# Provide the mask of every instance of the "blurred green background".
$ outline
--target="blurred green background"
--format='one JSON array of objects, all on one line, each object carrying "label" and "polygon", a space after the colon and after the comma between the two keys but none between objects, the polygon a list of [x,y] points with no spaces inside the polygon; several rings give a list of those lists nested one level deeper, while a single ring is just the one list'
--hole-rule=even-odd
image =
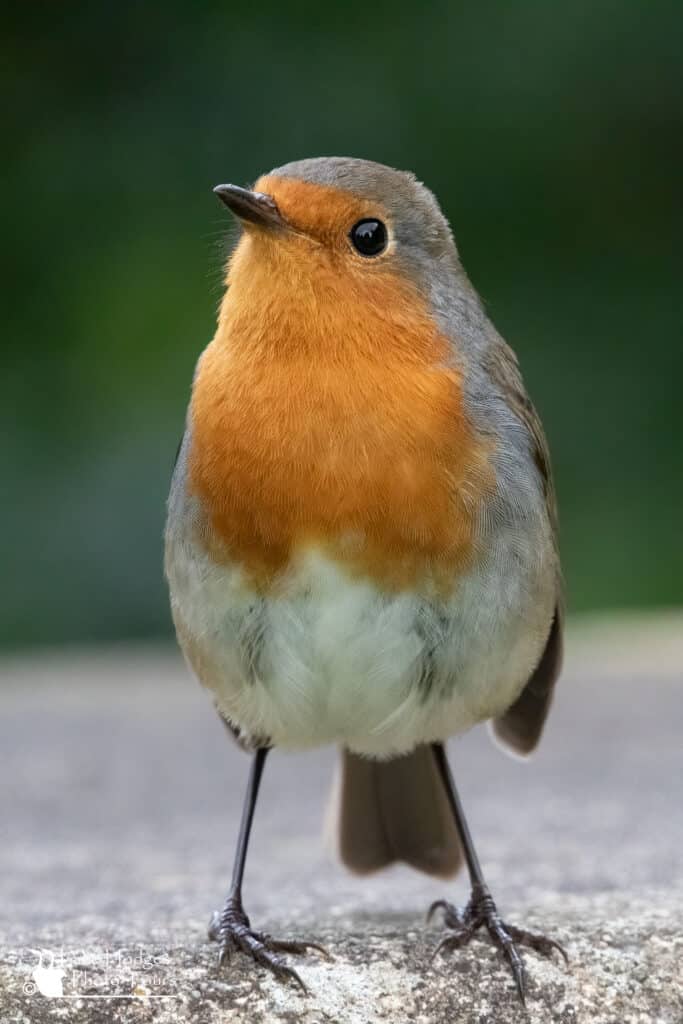
[{"label": "blurred green background", "polygon": [[16,4],[5,13],[3,38],[5,301],[1,432],[0,644],[7,647],[60,642],[92,642],[167,634],[170,626],[160,561],[164,502],[196,357],[212,334],[229,218],[210,192],[217,181],[248,182],[271,167],[306,155],[353,154],[412,169],[436,191],[454,227],[463,259],[495,322],[516,349],[551,442],[560,500],[563,551],[571,610],[680,603],[683,575],[681,184],[683,90],[681,2],[606,0],[365,4],[284,6],[266,1],[254,9],[213,2]]}]

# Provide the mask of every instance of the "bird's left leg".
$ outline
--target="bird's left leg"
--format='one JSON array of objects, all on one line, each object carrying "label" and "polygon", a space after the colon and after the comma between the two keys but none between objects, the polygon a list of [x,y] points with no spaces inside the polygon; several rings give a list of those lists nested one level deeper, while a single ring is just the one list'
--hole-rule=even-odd
[{"label": "bird's left leg", "polygon": [[314,943],[275,939],[265,933],[253,930],[242,904],[242,885],[248,845],[257,797],[268,748],[264,747],[257,750],[253,757],[243,809],[229,893],[222,912],[214,912],[209,925],[209,938],[219,943],[219,966],[230,957],[233,952],[240,951],[252,957],[254,961],[269,969],[280,979],[293,981],[306,992],[306,987],[296,970],[288,966],[282,953],[301,954],[313,949],[328,957],[325,950]]},{"label": "bird's left leg", "polygon": [[498,914],[497,907],[487,887],[443,746],[435,743],[433,749],[441,773],[464,853],[471,881],[471,897],[462,912],[443,899],[433,903],[428,912],[429,919],[437,909],[443,910],[445,924],[449,930],[436,949],[435,954],[460,948],[468,943],[480,928],[485,927],[492,941],[502,952],[510,965],[521,1002],[525,1002],[526,975],[522,959],[516,945],[530,947],[542,955],[549,956],[556,950],[568,961],[567,953],[558,942],[543,936],[505,923]]}]

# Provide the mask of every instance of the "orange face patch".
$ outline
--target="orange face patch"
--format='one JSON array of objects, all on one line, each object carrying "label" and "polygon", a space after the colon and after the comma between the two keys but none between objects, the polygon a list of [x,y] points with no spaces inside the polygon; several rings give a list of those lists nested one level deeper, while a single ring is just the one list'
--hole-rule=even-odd
[{"label": "orange face patch", "polygon": [[241,564],[255,585],[268,588],[304,547],[314,543],[355,572],[392,589],[433,584],[447,588],[472,558],[477,503],[492,484],[486,443],[474,434],[463,409],[460,374],[449,363],[450,350],[416,288],[393,268],[390,257],[367,261],[353,254],[346,240],[348,229],[360,217],[378,215],[377,206],[338,190],[282,179],[263,179],[255,187],[273,195],[293,232],[247,229],[232,258],[216,336],[200,360],[191,403],[192,442],[189,487],[202,499],[212,530],[213,555]]},{"label": "orange face patch", "polygon": [[258,179],[254,186],[254,191],[266,193],[275,199],[282,216],[293,229],[333,249],[348,248],[346,235],[355,222],[364,217],[377,217],[386,218],[386,213],[381,204],[365,199],[347,191],[296,180],[266,175]]}]

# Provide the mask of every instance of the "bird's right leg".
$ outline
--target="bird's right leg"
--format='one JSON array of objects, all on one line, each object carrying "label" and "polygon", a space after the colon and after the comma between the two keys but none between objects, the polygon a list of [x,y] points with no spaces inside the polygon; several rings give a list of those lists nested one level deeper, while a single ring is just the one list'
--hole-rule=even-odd
[{"label": "bird's right leg", "polygon": [[439,900],[433,903],[429,911],[429,917],[438,909],[443,909],[448,932],[437,948],[436,953],[455,950],[467,945],[480,929],[486,929],[492,942],[500,949],[510,966],[521,1002],[525,1004],[526,972],[517,946],[526,946],[547,957],[558,951],[568,961],[567,953],[558,942],[545,936],[508,924],[502,920],[484,878],[464,813],[443,746],[439,744],[433,744],[433,749],[443,780],[469,871],[472,889],[470,899],[464,910],[460,911],[445,900]]},{"label": "bird's right leg", "polygon": [[303,954],[310,948],[328,956],[325,950],[314,943],[282,940],[276,940],[269,935],[252,929],[242,904],[242,885],[249,840],[255,807],[268,748],[264,747],[258,749],[253,756],[244,804],[234,863],[230,889],[222,912],[214,912],[210,922],[208,934],[210,939],[219,943],[219,967],[237,950],[249,955],[258,963],[270,970],[280,979],[293,981],[305,991],[305,986],[298,973],[285,962],[282,953]]}]

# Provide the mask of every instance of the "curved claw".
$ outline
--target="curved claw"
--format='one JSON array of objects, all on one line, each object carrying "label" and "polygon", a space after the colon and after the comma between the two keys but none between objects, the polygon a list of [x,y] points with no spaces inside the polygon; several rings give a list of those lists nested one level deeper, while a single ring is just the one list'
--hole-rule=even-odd
[{"label": "curved claw", "polygon": [[295,969],[287,965],[282,965],[282,967],[274,971],[277,977],[281,978],[281,980],[290,980],[299,987],[303,994],[308,994],[308,989],[298,973]]},{"label": "curved claw", "polygon": [[430,958],[430,963],[433,963],[434,961],[441,952],[447,943],[447,938],[443,938],[438,944],[434,950]]},{"label": "curved claw", "polygon": [[523,967],[518,970],[515,966],[511,965],[516,984],[518,994],[523,1007],[526,1007],[526,973]]},{"label": "curved claw", "polygon": [[565,966],[569,967],[570,959],[569,955],[562,945],[558,942],[554,940],[548,940],[551,944],[553,948],[557,950],[560,953],[564,960]]},{"label": "curved claw", "polygon": [[533,949],[543,956],[550,957],[554,951],[558,951],[563,958],[566,966],[568,966],[570,958],[563,946],[555,940],[539,934],[529,932],[514,926],[508,926],[507,930],[514,941],[529,948]]},{"label": "curved claw", "polygon": [[428,909],[426,916],[426,922],[430,923],[436,911],[440,909],[447,913],[449,908],[447,901],[443,899],[440,899],[433,902]]},{"label": "curved claw", "polygon": [[454,936],[445,936],[438,944],[434,950],[430,959],[431,964],[444,949],[453,949],[462,944],[456,940]]},{"label": "curved claw", "polygon": [[538,951],[544,953],[544,955],[550,955],[553,949],[560,953],[564,960],[565,966],[569,966],[570,959],[569,955],[562,945],[555,940],[540,936],[544,943],[551,947],[546,953],[544,949],[539,948]]}]

